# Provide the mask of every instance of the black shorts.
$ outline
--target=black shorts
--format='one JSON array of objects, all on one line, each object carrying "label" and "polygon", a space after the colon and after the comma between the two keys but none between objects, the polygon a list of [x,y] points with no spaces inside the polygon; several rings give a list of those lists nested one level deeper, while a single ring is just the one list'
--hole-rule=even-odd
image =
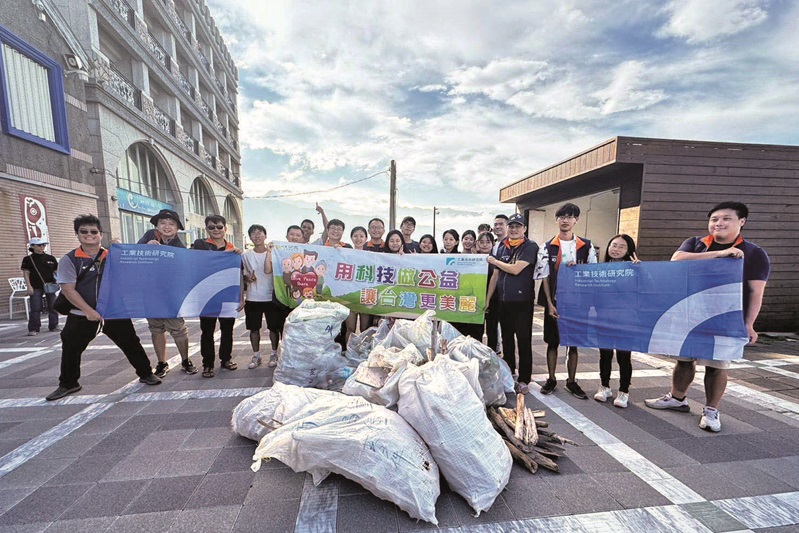
[{"label": "black shorts", "polygon": [[559,331],[557,319],[550,315],[548,308],[548,306],[544,306],[544,314],[543,337],[544,343],[551,347],[556,347],[560,345]]},{"label": "black shorts", "polygon": [[285,319],[280,312],[277,305],[271,301],[267,302],[245,301],[244,312],[245,310],[245,326],[248,331],[258,331],[262,328],[263,322],[262,317],[265,316],[268,329],[273,332],[282,332],[283,327],[283,323]]}]

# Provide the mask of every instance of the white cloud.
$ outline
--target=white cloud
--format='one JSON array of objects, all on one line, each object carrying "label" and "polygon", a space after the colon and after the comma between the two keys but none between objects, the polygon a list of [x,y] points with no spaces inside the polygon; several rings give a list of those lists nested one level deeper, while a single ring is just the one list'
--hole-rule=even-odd
[{"label": "white cloud", "polygon": [[662,37],[673,37],[682,38],[693,44],[708,42],[718,38],[738,33],[758,25],[765,21],[768,16],[765,2],[757,0],[672,0],[664,9],[669,16],[668,22],[659,30],[658,35]]}]

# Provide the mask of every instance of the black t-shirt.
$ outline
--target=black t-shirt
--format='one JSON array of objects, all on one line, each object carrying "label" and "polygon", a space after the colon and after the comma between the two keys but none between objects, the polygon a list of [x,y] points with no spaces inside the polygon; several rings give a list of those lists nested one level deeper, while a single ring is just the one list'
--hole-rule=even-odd
[{"label": "black t-shirt", "polygon": [[418,242],[413,240],[409,244],[403,241],[404,253],[422,253],[420,246]]},{"label": "black t-shirt", "polygon": [[55,283],[55,272],[57,271],[58,265],[56,258],[48,254],[37,254],[33,253],[23,258],[21,265],[21,269],[29,272],[30,283],[33,289],[43,289],[45,283]]}]

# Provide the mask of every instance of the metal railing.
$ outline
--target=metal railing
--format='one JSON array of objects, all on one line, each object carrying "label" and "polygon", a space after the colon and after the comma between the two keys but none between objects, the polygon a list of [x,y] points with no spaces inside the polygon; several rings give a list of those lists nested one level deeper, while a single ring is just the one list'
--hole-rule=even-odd
[{"label": "metal railing", "polygon": [[157,126],[169,135],[174,136],[175,129],[174,128],[174,121],[161,109],[154,105],[154,109],[153,111],[154,117],[154,121]]},{"label": "metal railing", "polygon": [[154,35],[148,31],[144,36],[147,45],[150,51],[153,55],[167,70],[171,71],[171,57]]},{"label": "metal railing", "polygon": [[128,103],[141,110],[141,91],[118,70],[113,63],[109,63],[109,68],[107,69],[108,77],[104,82],[105,87],[112,92]]},{"label": "metal railing", "polygon": [[133,28],[135,24],[134,16],[134,12],[132,8],[123,0],[110,0],[110,4],[117,13]]}]

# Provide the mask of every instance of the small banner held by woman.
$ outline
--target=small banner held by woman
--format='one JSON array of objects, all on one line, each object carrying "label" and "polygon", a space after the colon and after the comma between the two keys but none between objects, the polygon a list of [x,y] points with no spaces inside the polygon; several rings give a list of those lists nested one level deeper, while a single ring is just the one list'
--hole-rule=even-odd
[{"label": "small banner held by woman", "polygon": [[350,249],[278,242],[272,254],[275,294],[281,302],[293,308],[306,299],[335,301],[347,306],[352,312],[386,316],[411,318],[433,309],[437,317],[451,322],[468,323],[482,323],[484,318],[487,270],[486,257],[481,255],[389,254],[367,252]]}]

